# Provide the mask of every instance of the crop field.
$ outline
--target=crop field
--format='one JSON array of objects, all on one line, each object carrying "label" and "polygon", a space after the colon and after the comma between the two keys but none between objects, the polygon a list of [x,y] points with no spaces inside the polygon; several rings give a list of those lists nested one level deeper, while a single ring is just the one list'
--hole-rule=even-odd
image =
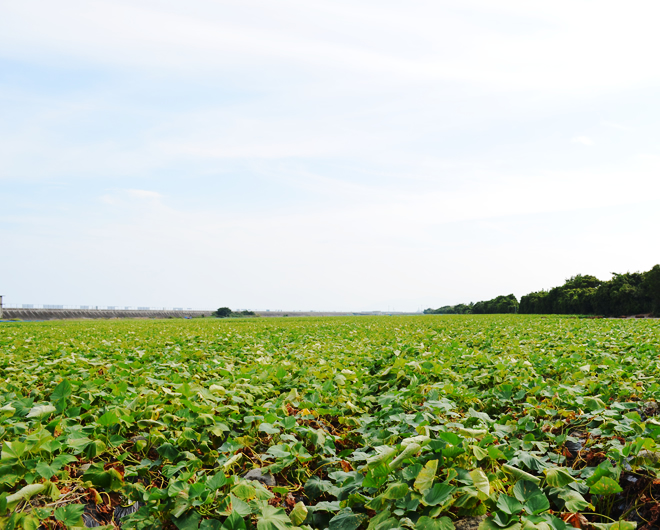
[{"label": "crop field", "polygon": [[417,529],[548,530],[626,530],[657,527],[660,519],[660,321],[588,319],[532,316],[426,316],[404,317],[51,322],[0,324],[0,528],[52,529],[91,527],[153,529],[273,530],[302,529],[361,530]]}]

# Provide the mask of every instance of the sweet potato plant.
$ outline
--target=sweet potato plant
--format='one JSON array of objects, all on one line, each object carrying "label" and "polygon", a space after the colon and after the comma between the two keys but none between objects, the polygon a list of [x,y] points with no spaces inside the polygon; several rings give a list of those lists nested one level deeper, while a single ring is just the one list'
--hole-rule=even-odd
[{"label": "sweet potato plant", "polygon": [[660,422],[656,417],[660,395],[660,322],[509,315],[391,317],[0,323],[0,528],[55,529],[88,527],[201,530],[390,529],[452,530],[459,520],[476,516],[482,530],[564,530],[568,527],[604,530],[652,529],[660,517]]}]

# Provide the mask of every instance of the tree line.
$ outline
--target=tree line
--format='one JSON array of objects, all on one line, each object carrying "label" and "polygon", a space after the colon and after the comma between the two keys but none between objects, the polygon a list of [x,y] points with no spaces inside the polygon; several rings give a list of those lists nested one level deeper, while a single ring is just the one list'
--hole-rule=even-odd
[{"label": "tree line", "polygon": [[235,318],[248,317],[259,316],[254,312],[246,310],[235,312],[228,307],[219,307],[216,311],[212,313],[212,316],[219,318],[227,318],[231,317]]},{"label": "tree line", "polygon": [[647,272],[615,273],[610,281],[602,281],[594,276],[578,274],[566,280],[563,285],[547,290],[536,291],[522,296],[519,303],[513,294],[497,297],[491,300],[425,310],[424,314],[482,314],[505,313],[538,314],[572,314],[617,316],[652,313],[660,316],[660,265],[656,265]]},{"label": "tree line", "polygon": [[460,304],[453,306],[444,306],[437,309],[428,309],[424,310],[424,314],[486,314],[509,313],[517,313],[519,304],[517,299],[514,294],[499,296],[491,300],[484,301],[480,301],[476,303]]}]

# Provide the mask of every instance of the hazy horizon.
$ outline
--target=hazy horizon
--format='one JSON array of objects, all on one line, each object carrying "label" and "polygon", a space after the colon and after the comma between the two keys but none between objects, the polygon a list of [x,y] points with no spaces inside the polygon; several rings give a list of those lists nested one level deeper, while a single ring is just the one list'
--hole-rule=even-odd
[{"label": "hazy horizon", "polygon": [[593,1],[544,4],[519,1],[377,2],[369,0],[266,3],[262,0],[123,1],[37,0],[0,6],[0,244],[0,291],[7,303],[40,304],[345,311],[412,311],[552,288],[575,274],[592,274],[606,281],[612,272],[645,271],[659,262],[657,228],[660,224],[660,108],[657,104],[660,73],[653,66],[660,39],[654,25],[660,6],[647,0],[612,6]]}]

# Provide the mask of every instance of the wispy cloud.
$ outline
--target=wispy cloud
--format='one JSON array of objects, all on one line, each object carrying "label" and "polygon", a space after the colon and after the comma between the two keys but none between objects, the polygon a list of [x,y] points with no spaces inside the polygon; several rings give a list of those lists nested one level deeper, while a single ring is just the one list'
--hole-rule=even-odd
[{"label": "wispy cloud", "polygon": [[572,144],[573,143],[580,144],[588,146],[591,146],[595,145],[595,144],[594,140],[589,137],[585,136],[576,136],[571,139]]},{"label": "wispy cloud", "polygon": [[136,189],[129,189],[125,191],[127,191],[128,195],[135,198],[144,199],[158,199],[163,198],[161,194],[155,191]]},{"label": "wispy cloud", "polygon": [[629,132],[634,130],[634,128],[618,123],[613,122],[609,121],[600,121],[601,125],[604,127],[615,129],[623,131]]}]

